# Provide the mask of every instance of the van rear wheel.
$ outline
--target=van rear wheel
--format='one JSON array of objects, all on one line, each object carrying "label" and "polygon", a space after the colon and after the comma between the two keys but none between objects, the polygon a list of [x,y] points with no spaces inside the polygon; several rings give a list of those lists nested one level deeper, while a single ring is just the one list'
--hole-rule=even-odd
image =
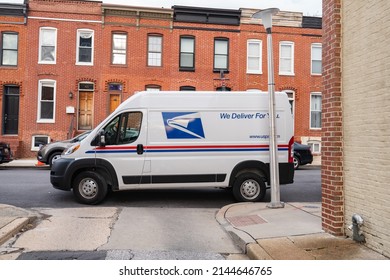
[{"label": "van rear wheel", "polygon": [[73,182],[73,192],[76,198],[80,203],[87,204],[97,204],[103,200],[106,196],[108,192],[107,184],[102,176],[95,172],[89,171],[84,171],[77,176]]},{"label": "van rear wheel", "polygon": [[260,201],[265,198],[266,190],[266,186],[263,178],[256,174],[251,172],[247,172],[238,176],[235,181],[233,185],[233,194],[235,198],[239,201],[248,202],[255,202]]}]

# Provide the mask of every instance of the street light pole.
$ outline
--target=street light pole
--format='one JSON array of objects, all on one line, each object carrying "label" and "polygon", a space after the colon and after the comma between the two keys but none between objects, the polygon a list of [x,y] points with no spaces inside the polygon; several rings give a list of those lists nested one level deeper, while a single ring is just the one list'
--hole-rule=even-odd
[{"label": "street light pole", "polygon": [[268,78],[269,107],[269,112],[270,116],[269,121],[270,164],[271,186],[271,201],[266,207],[273,208],[284,208],[284,203],[280,201],[279,167],[278,158],[277,133],[276,132],[275,94],[274,71],[273,53],[272,38],[272,15],[273,15],[279,12],[279,8],[269,8],[256,13],[251,17],[261,19],[267,33],[267,56]]}]

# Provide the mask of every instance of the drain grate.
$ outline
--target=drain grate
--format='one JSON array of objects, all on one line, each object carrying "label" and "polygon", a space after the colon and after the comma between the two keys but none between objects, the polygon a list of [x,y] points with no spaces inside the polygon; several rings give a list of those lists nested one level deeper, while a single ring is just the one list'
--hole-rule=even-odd
[{"label": "drain grate", "polygon": [[267,223],[267,221],[257,215],[249,215],[245,216],[240,216],[228,217],[226,218],[233,226],[238,227],[248,226],[252,225],[261,224]]}]

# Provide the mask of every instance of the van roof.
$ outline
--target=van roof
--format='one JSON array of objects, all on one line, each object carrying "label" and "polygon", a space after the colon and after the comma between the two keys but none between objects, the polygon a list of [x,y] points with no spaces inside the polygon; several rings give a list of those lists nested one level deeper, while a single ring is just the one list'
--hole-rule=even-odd
[{"label": "van roof", "polygon": [[[217,108],[221,109],[225,108],[246,109],[251,108],[255,109],[260,108],[268,108],[269,100],[267,92],[259,91],[232,91],[228,92],[204,91],[143,91],[135,94],[120,104],[117,110],[122,110],[126,108],[141,108],[158,109],[160,108],[182,110],[197,108]],[[275,99],[276,107],[284,108],[287,101],[281,101],[288,98],[285,92],[275,92]]]}]

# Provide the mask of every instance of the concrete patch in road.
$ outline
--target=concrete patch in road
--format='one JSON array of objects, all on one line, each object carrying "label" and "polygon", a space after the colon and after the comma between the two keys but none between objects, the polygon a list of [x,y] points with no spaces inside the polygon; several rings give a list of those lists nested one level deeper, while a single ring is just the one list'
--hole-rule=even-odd
[{"label": "concrete patch in road", "polygon": [[19,237],[14,246],[20,248],[24,248],[24,251],[71,251],[94,250],[106,243],[110,235],[112,226],[117,217],[117,208],[109,207],[93,207],[89,208],[77,208],[55,209],[39,209],[40,212],[49,216],[38,225],[34,230],[26,232]]},{"label": "concrete patch in road", "polygon": [[235,246],[227,232],[223,230],[215,219],[216,209],[170,208],[141,208],[124,208],[120,214],[118,220],[115,225],[108,243],[98,249],[104,250],[117,249],[131,249],[137,251],[177,251],[200,252],[231,253],[241,253],[241,250]]}]

